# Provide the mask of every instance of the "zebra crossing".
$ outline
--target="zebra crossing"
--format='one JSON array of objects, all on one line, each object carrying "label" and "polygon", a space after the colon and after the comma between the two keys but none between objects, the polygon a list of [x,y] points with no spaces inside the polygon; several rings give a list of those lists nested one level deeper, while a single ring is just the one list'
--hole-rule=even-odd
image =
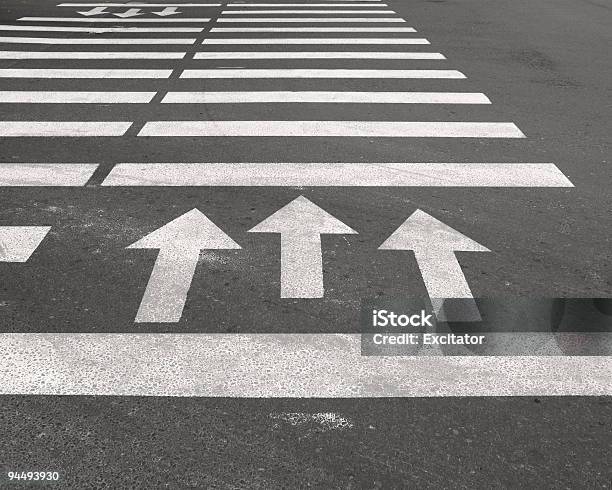
[{"label": "zebra crossing", "polygon": [[[278,188],[296,195],[284,209],[291,233],[299,220],[286,209],[291,205],[319,217],[329,228],[304,242],[292,260],[294,287],[282,289],[280,300],[327,300],[323,279],[321,234],[360,235],[362,228],[346,225],[301,195],[303,188],[353,189],[416,188],[510,189],[573,188],[573,184],[553,162],[523,161],[502,153],[496,162],[469,153],[480,145],[518,145],[531,137],[514,122],[499,117],[491,97],[474,89],[474,81],[433,43],[384,1],[352,0],[344,2],[98,3],[60,3],[60,13],[48,16],[27,15],[0,26],[0,103],[6,108],[0,121],[0,138],[18,145],[34,139],[41,148],[77,148],[81,141],[98,151],[86,162],[66,163],[47,151],[47,161],[0,163],[0,186],[25,188],[82,187],[79,192],[160,191],[164,188]],[[0,334],[0,353],[21,349],[24,358],[5,357],[0,369],[7,378],[3,393],[121,394],[212,396],[413,396],[481,394],[595,394],[607,391],[603,376],[590,383],[562,383],[559,373],[569,369],[586,377],[606,363],[603,359],[534,358],[506,360],[488,358],[434,359],[431,351],[416,359],[375,359],[359,356],[356,334],[244,334],[237,338],[222,334],[177,338],[183,334],[103,334],[87,337],[79,333]],[[161,227],[127,244],[123,248],[161,250],[137,314],[130,317],[134,323],[179,323],[200,252],[188,218],[195,214],[187,209],[176,213],[183,226],[170,229],[188,235],[190,258],[173,249],[162,253],[163,246],[177,236]],[[354,148],[370,144],[362,159],[308,158],[319,140]],[[169,373],[158,361],[135,367],[138,352],[167,342],[180,369]],[[460,157],[439,161],[433,149],[427,162],[415,160],[410,151],[417,145],[434,145],[460,142]],[[238,255],[249,247],[221,231],[225,225],[197,216],[202,228],[222,234],[210,249],[231,249]],[[211,162],[205,153],[215,145],[234,145],[253,152],[253,158]],[[72,345],[71,359],[46,376],[40,372],[57,357],[47,342]],[[192,141],[203,153],[160,160],[154,150],[179,148],[183,141]],[[135,158],[102,162],[97,156],[123,145],[139,148]],[[373,372],[394,371],[403,381],[382,386],[372,383]],[[300,386],[287,386],[286,367],[299,365],[305,374]],[[406,146],[401,159],[383,159],[390,139]],[[280,144],[277,159],[260,158],[257,147]],[[413,370],[448,371],[446,377],[408,377]],[[286,145],[303,145],[303,160],[293,162]],[[277,234],[276,228],[252,224],[248,232]],[[265,379],[250,365],[264,358]],[[85,375],[77,367],[95,358],[95,366]],[[214,381],[228,375],[236,382],[229,388]],[[170,302],[173,320],[159,320]],[[249,360],[242,367],[233,362],[236,356]],[[202,358],[192,352],[207,349],[212,353]],[[162,385],[150,380],[153,374],[164,377]],[[374,251],[388,237],[379,236]],[[319,269],[303,271],[305,262]],[[343,383],[330,373],[343,373]],[[33,374],[22,373],[26,363]]]}]

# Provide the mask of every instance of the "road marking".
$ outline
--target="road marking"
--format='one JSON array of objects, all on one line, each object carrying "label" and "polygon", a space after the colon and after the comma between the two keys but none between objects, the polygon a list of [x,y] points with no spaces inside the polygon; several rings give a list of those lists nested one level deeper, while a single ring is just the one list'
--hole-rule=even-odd
[{"label": "road marking", "polygon": [[166,45],[170,44],[189,45],[195,43],[196,39],[182,38],[88,38],[55,38],[33,37],[0,37],[0,43],[33,44],[47,44],[52,45],[56,44],[67,45],[77,44],[88,45],[107,45],[121,44],[130,45],[135,44]]},{"label": "road marking", "polygon": [[454,70],[394,70],[356,69],[189,69],[184,71],[179,78],[348,78],[365,78],[380,79],[384,78],[399,79],[411,78],[428,79],[464,79],[465,75],[458,71]]},{"label": "road marking", "polygon": [[313,7],[378,7],[383,8],[389,6],[384,3],[369,3],[365,2],[363,3],[253,3],[249,4],[235,3],[231,3],[227,4],[227,7],[249,7],[253,8],[264,7],[303,7],[306,9]]},{"label": "road marking", "polygon": [[0,262],[12,262],[23,263],[27,261],[43,240],[51,229],[51,226],[0,226]]},{"label": "road marking", "polygon": [[196,23],[209,22],[211,18],[148,18],[144,19],[140,18],[137,19],[133,18],[76,18],[54,17],[23,17],[19,19],[19,21],[36,22],[76,22],[99,23],[182,23]]},{"label": "road marking", "polygon": [[135,323],[150,322],[176,322],[180,320],[199,258],[201,250],[240,249],[239,245],[197,209],[193,209],[168,223],[127,247],[131,249],[158,249],[159,252],[135,319]]},{"label": "road marking", "polygon": [[131,122],[102,121],[0,121],[0,137],[82,137],[123,136],[132,124]]},{"label": "road marking", "polygon": [[107,78],[130,79],[153,79],[168,78],[173,70],[122,69],[0,69],[0,78],[63,78],[67,79],[76,78],[83,78],[102,79]]},{"label": "road marking", "polygon": [[[230,52],[226,51],[214,52],[207,51],[195,53],[194,59],[400,59],[423,60],[442,60],[446,59],[441,53],[425,52],[375,52],[371,51],[363,52],[331,52],[327,51],[321,52],[307,52],[303,51],[295,52],[273,52],[269,51],[263,52],[248,51],[244,52]],[[0,59],[2,56],[2,52],[0,52]]]},{"label": "road marking", "polygon": [[310,32],[348,32],[352,33],[361,32],[383,32],[387,33],[392,32],[406,32],[413,33],[417,31],[411,27],[399,27],[395,28],[381,27],[352,27],[348,28],[336,27],[253,27],[235,28],[215,27],[210,30],[211,33],[218,32],[238,32],[242,33],[247,32]]},{"label": "road marking", "polygon": [[162,103],[180,103],[184,104],[197,103],[385,103],[400,104],[404,103],[417,104],[491,104],[490,100],[482,93],[415,92],[341,92],[307,91],[300,92],[294,91],[261,91],[245,92],[170,92],[163,98]]},{"label": "road marking", "polygon": [[413,45],[425,45],[430,44],[428,40],[420,38],[263,38],[207,38],[202,41],[202,44],[213,45],[249,45],[256,44],[271,45],[275,44],[284,45],[296,44],[300,45],[315,44],[328,44],[332,45],[339,44],[371,44],[398,45],[402,44]]},{"label": "road marking", "polygon": [[422,122],[390,121],[272,121],[265,120],[250,121],[156,121],[146,122],[138,136],[156,136],[160,137],[177,136],[209,137],[216,136],[244,137],[259,136],[284,137],[399,137],[440,138],[525,138],[524,134],[512,123],[480,122]]},{"label": "road marking", "polygon": [[84,11],[76,12],[84,16],[90,16],[99,15],[107,13],[105,5],[101,7],[97,7],[93,8],[89,11],[83,12]]},{"label": "road marking", "polygon": [[459,263],[454,252],[490,252],[490,250],[426,213],[418,209],[407,219],[400,226],[378,249],[383,250],[406,250],[413,251],[430,299],[473,298],[472,293]]},{"label": "road marking", "polygon": [[117,17],[124,18],[134,17],[137,16],[144,15],[144,12],[141,12],[141,9],[135,8],[130,8],[124,12],[114,13],[112,15]]},{"label": "road marking", "polygon": [[312,163],[275,163],[122,163],[115,166],[104,181],[102,186],[303,186],[340,186],[437,187],[574,187],[565,175],[552,163],[515,163],[511,164],[495,163],[392,163],[383,162],[365,163],[330,163],[326,162]]},{"label": "road marking", "polygon": [[110,7],[182,7],[214,7],[221,6],[221,3],[149,3],[130,2],[128,3],[63,3],[58,5],[58,7],[95,7],[99,6]]},{"label": "road marking", "polygon": [[62,51],[56,52],[44,51],[40,52],[28,51],[0,51],[0,59],[181,59],[185,56],[185,52],[136,52],[132,51],[114,52],[102,52],[98,51],[76,52]]},{"label": "road marking", "polygon": [[157,92],[87,92],[65,91],[0,91],[0,103],[15,103],[38,104],[42,103],[61,104],[112,104],[135,103],[149,103]]},{"label": "road marking", "polygon": [[612,396],[612,356],[431,356],[407,357],[361,356],[361,334],[264,334],[48,333],[2,333],[0,337],[0,393],[10,395],[195,396],[201,397],[294,398],[439,397],[444,396]]},{"label": "road marking", "polygon": [[31,186],[36,187],[57,186],[61,187],[68,186],[83,186],[89,181],[99,164],[77,164],[55,163],[0,163],[0,187],[22,187]]},{"label": "road marking", "polygon": [[322,298],[324,293],[321,234],[357,234],[354,230],[304,197],[300,196],[282,208],[248,231],[252,233],[267,233],[280,234],[281,262],[280,281],[281,287],[280,298]]},{"label": "road marking", "polygon": [[27,31],[60,32],[106,33],[170,33],[197,33],[202,32],[203,28],[197,27],[175,27],[171,28],[161,27],[84,27],[62,26],[14,25],[0,25],[0,31]]},{"label": "road marking", "polygon": [[395,11],[391,10],[381,10],[377,9],[373,10],[366,10],[362,9],[358,10],[334,9],[305,9],[297,10],[293,9],[271,10],[252,10],[224,10],[221,15],[244,14],[301,14],[346,14],[386,14],[397,15]]},{"label": "road marking", "polygon": [[306,18],[259,18],[246,17],[242,18],[218,18],[216,22],[223,23],[231,22],[229,23],[344,23],[348,22],[353,23],[402,23],[406,22],[404,19],[387,17],[381,18],[328,18],[324,17]]}]

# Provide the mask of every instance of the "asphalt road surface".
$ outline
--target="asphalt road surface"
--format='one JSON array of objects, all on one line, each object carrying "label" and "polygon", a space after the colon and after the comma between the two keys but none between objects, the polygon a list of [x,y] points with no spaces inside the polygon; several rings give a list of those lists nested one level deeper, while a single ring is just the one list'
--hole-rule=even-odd
[{"label": "asphalt road surface", "polygon": [[[23,480],[9,482],[8,472],[57,471],[61,488],[228,488],[574,487],[610,488],[610,343],[581,356],[544,355],[568,353],[565,345],[550,344],[533,357],[441,357],[439,348],[421,356],[372,358],[359,355],[361,301],[390,298],[612,298],[610,166],[612,9],[605,1],[565,0],[271,1],[166,3],[70,3],[6,0],[0,8],[0,393],[2,438],[0,487],[24,486]],[[610,310],[600,304],[587,315],[595,331],[610,333]],[[554,307],[537,310],[542,324],[555,324]]]}]

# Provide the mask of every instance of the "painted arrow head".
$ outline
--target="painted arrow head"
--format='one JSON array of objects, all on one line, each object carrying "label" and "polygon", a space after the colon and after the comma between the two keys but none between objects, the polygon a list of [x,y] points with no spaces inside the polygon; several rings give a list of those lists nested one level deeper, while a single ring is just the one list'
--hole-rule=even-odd
[{"label": "painted arrow head", "polygon": [[207,217],[197,209],[193,209],[149,234],[126,248],[139,249],[169,249],[192,250],[235,249],[242,248]]},{"label": "painted arrow head", "polygon": [[37,248],[50,230],[51,226],[0,226],[0,262],[26,262],[32,254]]},{"label": "painted arrow head", "polygon": [[456,251],[490,252],[490,250],[431,216],[423,211],[417,210],[378,248],[384,250],[412,250],[419,251],[438,250],[442,249]]},{"label": "painted arrow head", "polygon": [[304,197],[300,196],[248,231],[258,233],[303,234],[305,233],[328,234],[356,234],[357,232]]}]

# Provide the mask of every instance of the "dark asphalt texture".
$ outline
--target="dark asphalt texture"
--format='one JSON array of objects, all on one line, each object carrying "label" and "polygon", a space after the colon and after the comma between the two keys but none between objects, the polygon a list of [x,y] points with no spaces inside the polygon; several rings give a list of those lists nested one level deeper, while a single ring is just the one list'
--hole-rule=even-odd
[{"label": "dark asphalt texture", "polygon": [[[200,80],[141,81],[85,80],[74,82],[1,79],[2,90],[183,90],[461,90],[486,93],[494,104],[481,107],[400,107],[332,108],[314,104],[307,109],[290,104],[274,107],[180,106],[88,107],[0,105],[3,120],[28,120],[269,119],[328,119],[512,121],[528,136],[525,140],[370,139],[187,138],[125,138],[1,139],[0,156],[4,162],[100,162],[104,164],[85,189],[3,188],[0,197],[1,225],[52,225],[52,231],[26,265],[0,263],[0,330],[4,332],[146,332],[339,332],[356,331],[360,299],[374,296],[425,295],[419,272],[410,255],[375,249],[418,207],[493,250],[491,254],[459,254],[460,263],[476,296],[520,295],[584,297],[612,297],[610,157],[612,56],[612,6],[604,0],[440,0],[388,1],[389,5],[433,44],[409,49],[441,51],[448,62],[410,61],[410,67],[458,69],[469,77],[462,81],[246,81]],[[6,471],[50,470],[61,473],[60,488],[577,488],[610,488],[611,398],[460,398],[345,400],[264,400],[1,396],[0,403],[0,488],[18,488],[26,484],[7,484]],[[98,186],[115,162],[322,161],[554,162],[576,186],[568,189],[455,189],[269,188],[111,189]],[[132,322],[154,261],[155,251],[125,250],[125,246],[196,206],[243,246],[242,251],[204,255],[195,277],[182,321],[176,325],[136,325]],[[304,195],[361,234],[323,238],[326,296],[324,300],[280,300],[278,237],[247,234],[247,230],[299,195]],[[72,15],[49,2],[7,0],[0,9],[2,23],[12,23],[21,15]],[[312,421],[294,426],[271,413],[341,413],[354,427],[332,429]],[[0,61],[0,67],[71,66],[63,62]],[[134,67],[135,62],[74,62],[74,67]],[[138,61],[138,68],[181,66],[174,61]],[[373,61],[367,68],[404,67],[401,61]],[[333,62],[309,61],[299,66],[336,66]],[[245,61],[245,66],[262,67],[265,61]],[[342,67],[359,67],[358,61],[344,61]],[[196,66],[223,66],[200,60]],[[72,50],[73,46],[56,46],[52,50]],[[289,62],[275,62],[274,66],[296,66]]]},{"label": "dark asphalt texture", "polygon": [[[1,397],[3,436],[0,441],[1,471],[44,470],[60,472],[59,488],[262,488],[380,489],[403,488],[540,488],[587,489],[610,488],[612,472],[609,466],[611,398],[456,398],[343,400],[257,400],[96,397]],[[339,413],[351,424],[333,428],[311,421],[294,425],[278,414],[329,412]],[[2,474],[1,488],[20,488],[23,484],[8,485]]]}]

